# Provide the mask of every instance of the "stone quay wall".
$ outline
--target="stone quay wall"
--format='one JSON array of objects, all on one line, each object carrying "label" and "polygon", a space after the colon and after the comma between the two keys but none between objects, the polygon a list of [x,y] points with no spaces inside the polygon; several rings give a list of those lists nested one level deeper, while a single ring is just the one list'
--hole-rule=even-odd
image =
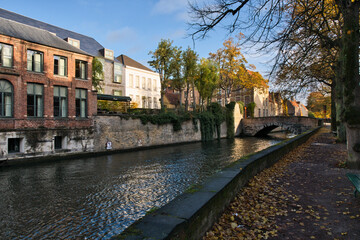
[{"label": "stone quay wall", "polygon": [[[156,125],[150,123],[144,124],[141,123],[140,119],[125,119],[120,116],[97,116],[94,123],[95,127],[94,144],[94,151],[98,152],[105,151],[109,151],[106,146],[107,142],[111,142],[111,150],[122,150],[147,147],[157,146],[190,142],[201,141],[200,121],[197,121],[195,126],[192,120],[182,123],[182,129],[174,132],[172,124]],[[224,122],[221,126],[221,138],[226,138],[226,123]],[[215,132],[214,138],[217,137]]]}]

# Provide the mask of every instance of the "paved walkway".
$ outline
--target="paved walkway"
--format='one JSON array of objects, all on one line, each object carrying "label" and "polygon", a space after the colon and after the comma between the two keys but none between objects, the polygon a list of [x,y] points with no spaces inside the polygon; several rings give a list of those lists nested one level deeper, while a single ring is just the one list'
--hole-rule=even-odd
[{"label": "paved walkway", "polygon": [[271,168],[265,170],[252,179],[249,183],[238,195],[216,224],[205,234],[204,239],[352,239],[360,239],[360,194],[356,199],[353,194],[354,188],[345,175],[347,172],[360,173],[360,170],[350,170],[343,167],[343,163],[346,158],[346,145],[336,143],[334,137],[329,133],[329,129],[323,128],[314,136],[310,138],[307,142],[291,152]]}]

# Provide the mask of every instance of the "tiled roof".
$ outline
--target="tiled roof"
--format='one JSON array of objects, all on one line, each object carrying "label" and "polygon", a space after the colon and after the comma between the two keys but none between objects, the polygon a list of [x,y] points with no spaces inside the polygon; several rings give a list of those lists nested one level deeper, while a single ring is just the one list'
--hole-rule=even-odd
[{"label": "tiled roof", "polygon": [[123,55],[118,56],[116,59],[120,61],[123,65],[141,69],[153,72],[155,72],[138,62],[127,56],[122,54]]},{"label": "tiled roof", "polygon": [[301,108],[302,107],[306,110],[308,110],[305,105],[301,104]]},{"label": "tiled roof", "polygon": [[10,20],[6,19],[0,17],[0,34],[20,39],[30,42],[52,47],[64,50],[82,54],[89,55],[88,53],[81,50],[73,46],[60,38],[49,32],[41,29],[24,24]]},{"label": "tiled roof", "polygon": [[94,56],[102,57],[100,50],[104,48],[103,46],[94,39],[90,37],[74,32],[52,25],[43,22],[9,11],[0,8],[0,17],[11,20],[21,23],[48,31],[57,34],[55,35],[62,39],[65,39],[69,37],[80,41],[80,49]]},{"label": "tiled roof", "polygon": [[175,93],[168,91],[165,92],[165,97],[168,99],[169,103],[176,106],[179,105],[180,101],[180,95],[177,93]]},{"label": "tiled roof", "polygon": [[296,101],[295,100],[291,100],[289,101],[293,106],[298,108],[299,107]]}]

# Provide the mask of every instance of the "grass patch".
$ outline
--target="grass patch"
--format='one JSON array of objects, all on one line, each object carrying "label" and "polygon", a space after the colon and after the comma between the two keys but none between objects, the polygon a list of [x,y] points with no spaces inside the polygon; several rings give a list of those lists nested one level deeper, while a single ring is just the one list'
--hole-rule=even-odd
[{"label": "grass patch", "polygon": [[153,213],[160,208],[156,206],[154,207],[153,207],[149,210],[147,211],[145,215],[148,215]]},{"label": "grass patch", "polygon": [[200,191],[202,187],[200,184],[192,184],[186,191],[185,189],[185,193],[194,193]]}]

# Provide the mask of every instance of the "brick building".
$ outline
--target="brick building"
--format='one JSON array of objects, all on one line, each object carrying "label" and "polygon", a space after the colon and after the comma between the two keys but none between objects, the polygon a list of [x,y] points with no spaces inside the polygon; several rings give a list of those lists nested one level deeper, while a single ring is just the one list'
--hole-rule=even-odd
[{"label": "brick building", "polygon": [[[160,79],[159,75],[147,67],[124,55],[121,55],[116,58],[114,56],[114,51],[106,48],[94,39],[94,38],[65,29],[43,22],[0,8],[0,17],[45,30],[55,34],[60,38],[66,41],[73,46],[86,52],[97,58],[103,65],[104,78],[101,82],[101,89],[99,89],[98,94],[100,94],[99,98],[103,99],[109,95],[116,96],[127,96],[131,97],[132,101],[137,103],[138,107],[145,108],[160,108],[159,100],[160,96]],[[140,83],[136,85],[138,81]]]},{"label": "brick building", "polygon": [[29,155],[34,156],[67,151],[85,151],[93,148],[93,139],[92,135],[93,125],[93,116],[96,112],[96,94],[92,90],[91,71],[93,56],[73,46],[50,32],[3,18],[0,18],[0,133],[0,160],[8,159]]}]

